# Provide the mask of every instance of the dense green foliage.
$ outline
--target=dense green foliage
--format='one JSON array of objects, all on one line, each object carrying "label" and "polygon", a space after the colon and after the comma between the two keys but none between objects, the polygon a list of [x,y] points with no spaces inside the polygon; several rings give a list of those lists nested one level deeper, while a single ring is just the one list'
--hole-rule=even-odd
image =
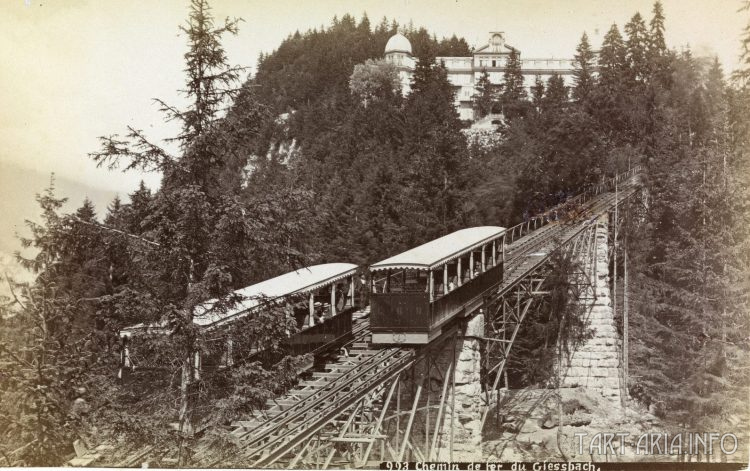
[{"label": "dense green foliage", "polygon": [[750,350],[747,337],[749,298],[748,272],[750,268],[748,228],[750,206],[747,119],[748,87],[726,88],[718,62],[702,62],[684,54],[670,61],[676,72],[670,86],[651,83],[657,135],[650,141],[652,154],[646,184],[648,199],[636,213],[643,218],[628,236],[628,243],[638,278],[635,285],[636,313],[632,321],[631,368],[635,375],[630,382],[632,395],[654,405],[658,413],[683,426],[698,429],[747,423],[746,396],[750,378],[747,372]]},{"label": "dense green foliage", "polygon": [[[189,443],[191,423],[218,424],[236,419],[290,384],[295,358],[272,365],[252,362],[251,348],[269,348],[284,356],[279,341],[296,327],[284,313],[273,309],[243,323],[239,363],[233,368],[198,377],[192,359],[196,351],[209,357],[221,355],[221,335],[209,338],[192,324],[195,308],[206,299],[218,299],[215,309],[228,309],[237,301],[230,291],[305,264],[328,262],[370,263],[462,227],[481,224],[509,226],[574,191],[640,163],[645,167],[643,196],[630,207],[625,239],[632,282],[630,392],[674,425],[709,428],[742,415],[748,384],[748,274],[750,266],[748,164],[750,88],[741,80],[728,87],[718,63],[670,51],[664,41],[665,17],[658,1],[649,25],[636,13],[621,33],[613,24],[595,58],[585,33],[575,53],[575,85],[569,90],[559,75],[535,82],[529,93],[523,86],[519,53],[513,50],[499,91],[481,79],[475,104],[480,115],[502,109],[504,121],[493,144],[468,143],[453,104],[454,90],[436,57],[469,55],[467,42],[455,37],[438,41],[423,28],[403,27],[418,60],[410,95],[402,97],[395,68],[380,61],[385,43],[400,27],[385,18],[373,29],[368,18],[335,17],[331,26],[289,36],[274,53],[260,56],[255,76],[239,88],[234,85],[240,69],[228,65],[219,37],[236,33],[236,20],[215,25],[204,0],[194,0],[184,33],[188,40],[185,94],[191,105],[183,111],[161,102],[168,118],[182,122],[179,155],[170,155],[133,127],[125,137],[104,137],[96,161],[163,172],[162,187],[153,193],[142,185],[125,202],[115,199],[100,222],[88,201],[73,215],[59,215],[60,202],[51,190],[39,197],[44,223],[30,224],[27,244],[39,253],[25,264],[37,275],[33,285],[16,288],[15,314],[1,316],[0,447],[8,464],[58,465],[70,452],[75,437],[125,437],[164,448]],[[549,366],[562,326],[570,331],[580,327],[555,311],[527,319],[510,372],[523,384],[544,380],[539,367]],[[158,368],[122,385],[114,378],[121,359],[116,332],[135,323],[158,325],[172,334],[145,340],[138,361]],[[178,421],[179,436],[165,425]]]},{"label": "dense green foliage", "polygon": [[[328,28],[291,36],[272,54],[262,57],[252,84],[257,88],[257,99],[281,118],[269,120],[262,139],[257,142],[251,164],[254,168],[247,185],[247,194],[267,195],[284,188],[303,188],[311,192],[316,215],[306,242],[306,252],[319,262],[344,260],[365,264],[470,223],[474,211],[468,194],[473,174],[456,112],[452,106],[453,92],[442,66],[434,64],[436,56],[469,54],[465,41],[454,38],[437,41],[423,29],[406,28],[401,31],[409,38],[418,59],[412,93],[406,98],[402,97],[395,70],[380,60],[386,43],[398,26],[384,19],[373,31],[366,16],[358,24],[347,14]],[[304,84],[295,84],[295,77],[305,77]]]}]

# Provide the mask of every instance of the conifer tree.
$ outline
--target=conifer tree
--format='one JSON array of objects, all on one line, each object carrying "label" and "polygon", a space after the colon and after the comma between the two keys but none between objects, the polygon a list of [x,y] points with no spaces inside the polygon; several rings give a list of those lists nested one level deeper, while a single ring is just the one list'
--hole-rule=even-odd
[{"label": "conifer tree", "polygon": [[144,229],[142,226],[150,214],[153,197],[150,189],[146,187],[145,182],[141,180],[137,189],[128,195],[130,201],[123,209],[123,222],[127,231],[133,234],[141,234]]},{"label": "conifer tree", "polygon": [[628,93],[629,83],[629,68],[627,64],[626,48],[617,26],[613,24],[605,36],[598,56],[599,72],[591,112],[596,116],[602,131],[613,145],[626,136],[629,128],[629,118],[633,116],[633,108],[638,108],[631,103],[633,96]]},{"label": "conifer tree", "polygon": [[623,84],[627,72],[626,51],[625,44],[616,24],[613,24],[604,37],[598,58],[599,72],[599,84],[607,91],[604,93],[615,93]]},{"label": "conifer tree", "polygon": [[[131,265],[131,259],[128,249],[128,244],[124,237],[114,232],[106,231],[103,237],[103,251],[106,257],[107,271],[106,279],[107,287],[107,292],[111,295],[121,286],[126,284],[130,273]],[[116,196],[109,205],[103,222],[106,227],[135,234],[136,232],[129,230],[125,218],[128,206],[123,204],[119,196]],[[111,313],[108,314],[112,317]]]},{"label": "conifer tree", "polygon": [[717,56],[714,59],[706,75],[705,96],[707,111],[711,121],[711,131],[709,139],[714,142],[718,142],[720,138],[727,138],[728,134],[726,129],[728,117],[727,110],[728,105],[727,100],[727,89],[722,68]]},{"label": "conifer tree", "polygon": [[648,66],[647,53],[649,45],[649,38],[645,23],[640,13],[636,13],[624,27],[627,38],[626,43],[626,58],[629,70],[629,76],[630,80],[638,82],[643,82],[648,75]]},{"label": "conifer tree", "polygon": [[[36,198],[42,211],[40,223],[25,221],[31,236],[20,238],[23,247],[34,252],[31,256],[15,253],[20,264],[34,275],[33,283],[20,285],[11,281],[13,297],[18,308],[12,319],[4,320],[0,335],[0,364],[3,370],[0,385],[0,428],[4,437],[0,449],[9,465],[42,466],[58,466],[71,451],[71,443],[84,433],[86,401],[91,393],[85,390],[87,378],[91,378],[99,363],[107,359],[96,347],[92,323],[82,319],[80,308],[88,288],[82,284],[81,276],[86,268],[78,258],[92,255],[79,252],[88,248],[91,241],[73,218],[59,214],[66,199],[55,196],[54,177],[48,188]],[[78,217],[94,217],[89,202],[78,213]],[[77,238],[72,237],[72,227],[78,227]]]},{"label": "conifer tree", "polygon": [[574,57],[574,69],[573,73],[574,77],[573,97],[575,101],[581,102],[585,101],[591,93],[595,82],[593,74],[594,64],[595,59],[589,43],[587,34],[584,31],[579,44],[576,49],[576,53]]},{"label": "conifer tree", "polygon": [[[744,85],[744,84],[750,76],[750,21],[743,29],[743,33],[741,39],[740,66],[733,74],[733,78],[740,81],[740,85]],[[750,0],[744,0],[740,11],[746,12],[750,11]]]},{"label": "conifer tree", "polygon": [[483,68],[480,76],[475,87],[475,91],[472,99],[475,111],[479,118],[483,118],[492,112],[495,100],[495,91],[493,85],[490,80],[487,70]]},{"label": "conifer tree", "polygon": [[435,57],[429,48],[424,48],[420,55],[417,56],[417,60],[411,82],[411,88],[412,92],[418,92],[426,90],[430,85],[435,74],[435,68],[439,65],[435,63]]},{"label": "conifer tree", "polygon": [[[64,248],[66,260],[70,269],[60,282],[64,288],[79,298],[92,299],[104,294],[106,288],[107,274],[107,267],[103,255],[103,234],[97,226],[99,225],[93,203],[86,197],[83,203],[71,216],[72,222],[67,234],[68,243]],[[90,303],[81,303],[79,320],[91,326],[95,311],[94,304]]]},{"label": "conifer tree", "polygon": [[461,126],[454,104],[454,92],[444,67],[440,65],[429,67],[422,65],[423,73],[418,82],[415,75],[415,87],[406,100],[404,112],[405,126],[404,145],[400,153],[407,162],[407,196],[411,209],[411,222],[414,226],[413,241],[434,238],[460,226],[460,221],[465,219],[463,203],[468,183],[466,160],[466,142],[460,131]]},{"label": "conifer tree", "polygon": [[568,100],[568,92],[563,79],[559,74],[553,74],[548,80],[544,96],[543,103],[544,107],[548,109],[560,109]]},{"label": "conifer tree", "polygon": [[665,20],[662,3],[658,0],[654,3],[653,10],[653,15],[649,25],[649,29],[647,49],[647,60],[650,74],[653,82],[658,83],[660,87],[669,89],[673,80],[670,65],[670,54],[667,48],[664,36],[665,28]]},{"label": "conifer tree", "polygon": [[531,90],[532,96],[532,103],[537,111],[540,111],[545,94],[545,90],[544,83],[540,75],[536,75],[534,85]]},{"label": "conifer tree", "polygon": [[661,57],[667,52],[667,48],[664,35],[665,29],[665,20],[663,8],[661,1],[657,0],[653,6],[653,15],[649,25],[650,26],[649,35],[648,50],[650,58],[653,62],[653,58]]},{"label": "conifer tree", "polygon": [[521,68],[520,54],[517,49],[512,49],[507,60],[503,77],[503,88],[501,93],[500,102],[504,113],[506,117],[511,119],[514,117],[522,115],[524,106],[523,102],[526,98],[526,92],[524,88],[524,79]]},{"label": "conifer tree", "polygon": [[[238,20],[226,20],[216,27],[207,0],[192,0],[188,23],[181,28],[188,41],[188,51],[185,55],[187,86],[183,91],[191,105],[184,111],[160,101],[168,119],[178,119],[182,125],[182,132],[174,138],[180,145],[181,155],[174,156],[147,140],[141,131],[130,128],[126,141],[113,137],[102,138],[102,150],[91,155],[97,163],[115,166],[125,160],[125,168],[156,169],[163,171],[162,187],[149,204],[149,215],[141,224],[143,238],[153,242],[139,248],[143,254],[138,260],[143,287],[148,286],[136,299],[121,299],[121,309],[138,309],[150,316],[142,320],[147,324],[167,326],[173,335],[165,339],[181,366],[179,421],[180,439],[180,464],[186,463],[185,440],[192,436],[193,414],[199,381],[195,356],[202,347],[202,331],[193,323],[197,305],[212,298],[217,300],[211,309],[223,313],[239,300],[229,294],[239,280],[266,275],[272,267],[299,263],[299,253],[287,242],[296,222],[279,224],[274,221],[277,208],[268,203],[247,207],[234,195],[221,192],[220,173],[224,167],[223,152],[218,144],[227,138],[226,129],[221,128],[223,110],[238,93],[234,85],[241,68],[229,65],[220,39],[225,33],[236,34]],[[264,329],[272,335],[297,327],[282,315],[274,320],[280,329]],[[345,30],[354,29],[354,19],[345,15],[336,27]]]}]

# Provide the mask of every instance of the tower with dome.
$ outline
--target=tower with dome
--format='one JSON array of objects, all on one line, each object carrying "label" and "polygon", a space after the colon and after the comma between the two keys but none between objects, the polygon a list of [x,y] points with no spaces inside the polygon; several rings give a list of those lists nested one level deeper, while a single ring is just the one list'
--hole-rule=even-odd
[{"label": "tower with dome", "polygon": [[412,49],[410,41],[402,33],[397,33],[390,38],[386,45],[384,55],[385,60],[395,66],[398,72],[401,84],[403,96],[405,96],[411,91],[411,78],[416,64],[416,60],[412,55]]},{"label": "tower with dome", "polygon": [[[491,82],[496,85],[502,84],[506,64],[512,50],[516,50],[521,57],[520,51],[506,43],[504,32],[489,32],[487,43],[475,49],[470,57],[436,56],[436,62],[442,62],[447,69],[448,79],[455,88],[455,106],[462,120],[475,120],[472,97],[475,92],[475,86],[484,70],[488,73]],[[388,39],[384,52],[384,59],[395,66],[398,72],[403,96],[409,95],[411,89],[411,82],[416,63],[411,44],[407,37],[399,32]],[[526,87],[532,87],[538,74],[545,82],[554,74],[561,75],[568,86],[572,85],[573,59],[539,58],[520,58]]]}]

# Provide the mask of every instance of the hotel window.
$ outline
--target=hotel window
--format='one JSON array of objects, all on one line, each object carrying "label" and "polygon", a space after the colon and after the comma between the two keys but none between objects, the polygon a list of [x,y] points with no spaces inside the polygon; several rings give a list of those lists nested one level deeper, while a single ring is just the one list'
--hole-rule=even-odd
[{"label": "hotel window", "polygon": [[496,61],[494,60],[492,60],[492,67],[496,67],[497,65],[496,66]]}]

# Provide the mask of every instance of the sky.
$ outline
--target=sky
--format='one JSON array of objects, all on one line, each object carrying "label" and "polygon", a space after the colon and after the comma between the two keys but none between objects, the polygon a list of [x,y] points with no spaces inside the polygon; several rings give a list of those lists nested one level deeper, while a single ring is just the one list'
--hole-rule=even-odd
[{"label": "sky", "polygon": [[[178,25],[185,21],[189,0],[1,0],[0,13],[0,169],[12,166],[46,174],[52,173],[93,188],[125,194],[132,191],[144,175],[133,172],[127,174],[96,167],[87,154],[98,149],[98,136],[123,133],[128,124],[141,129],[155,141],[176,134],[175,124],[165,124],[152,100],[155,96],[178,105],[183,102],[177,91],[183,85],[183,57],[186,47],[185,37],[178,34]],[[652,0],[323,0],[291,2],[283,0],[212,0],[215,17],[242,17],[239,35],[224,39],[230,63],[253,67],[260,52],[272,52],[289,33],[330,24],[333,16],[349,12],[359,19],[365,11],[374,25],[384,16],[404,24],[410,21],[440,36],[464,36],[470,45],[481,46],[487,39],[489,31],[505,31],[507,43],[520,49],[523,57],[571,57],[583,31],[587,31],[595,48],[613,21],[622,27],[637,10],[648,20],[651,16]],[[664,0],[668,46],[678,49],[689,44],[697,54],[716,54],[728,72],[738,64],[741,28],[748,23],[748,12],[737,13],[741,0]],[[158,176],[145,175],[148,186],[157,187]],[[17,192],[15,198],[33,198],[33,190]]]}]

